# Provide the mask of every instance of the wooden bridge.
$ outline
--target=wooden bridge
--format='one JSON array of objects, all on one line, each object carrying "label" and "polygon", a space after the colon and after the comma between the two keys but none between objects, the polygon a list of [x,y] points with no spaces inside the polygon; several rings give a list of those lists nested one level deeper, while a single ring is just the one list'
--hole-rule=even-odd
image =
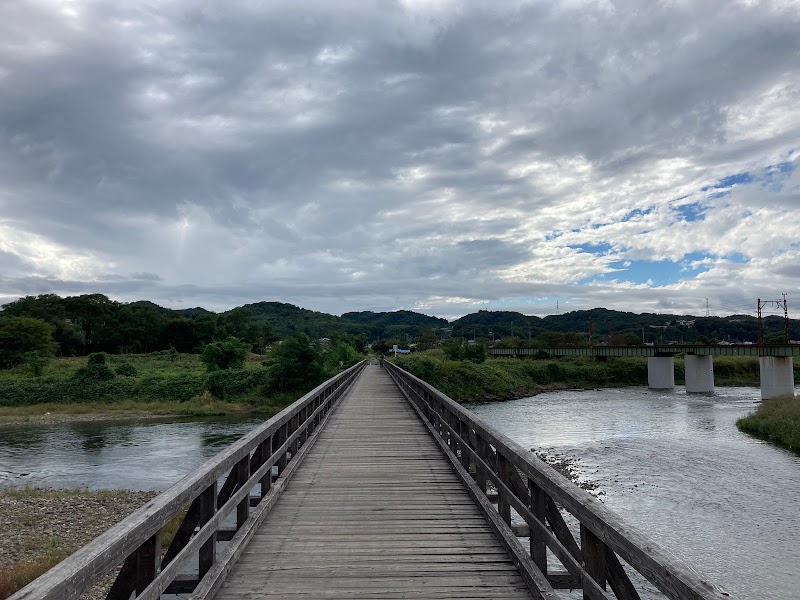
[{"label": "wooden bridge", "polygon": [[[570,598],[568,590],[582,590],[582,598],[631,600],[643,597],[720,600],[731,596],[631,527],[588,494],[437,390],[387,362],[385,369],[362,362],[320,386],[234,444],[16,594],[11,599],[74,599],[101,589],[109,599],[149,599],[183,593],[193,599],[250,600],[266,598]],[[161,530],[175,517],[183,520],[169,548],[162,549]]]}]

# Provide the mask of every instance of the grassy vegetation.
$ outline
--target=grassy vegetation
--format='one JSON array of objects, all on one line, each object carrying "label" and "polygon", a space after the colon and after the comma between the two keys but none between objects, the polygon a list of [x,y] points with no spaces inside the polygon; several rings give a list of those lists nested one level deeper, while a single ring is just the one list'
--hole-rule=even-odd
[{"label": "grassy vegetation", "polygon": [[253,412],[270,416],[299,397],[297,392],[278,392],[269,389],[270,377],[268,369],[263,365],[264,356],[252,354],[248,356],[243,369],[208,371],[198,355],[177,353],[168,351],[141,355],[108,355],[106,365],[116,373],[121,365],[131,365],[136,376],[117,375],[109,380],[88,380],[75,375],[86,366],[87,358],[61,358],[48,360],[40,377],[35,377],[26,365],[0,371],[0,422],[25,420],[49,413],[78,417],[101,414],[110,418],[149,416],[217,416]]},{"label": "grassy vegetation", "polygon": [[587,359],[533,360],[491,359],[479,364],[466,361],[456,361],[448,360],[438,353],[428,353],[397,358],[395,363],[433,385],[456,401],[478,401],[516,398],[552,389],[608,387],[647,384],[647,360],[635,358],[623,358],[600,362]]},{"label": "grassy vegetation", "polygon": [[796,452],[800,452],[800,399],[789,397],[783,397],[763,401],[756,411],[738,420],[737,427],[742,431],[771,442]]},{"label": "grassy vegetation", "polygon": [[[549,390],[572,388],[616,387],[632,385],[647,385],[647,358],[611,358],[605,363],[586,358],[564,358],[556,360],[510,359],[490,359],[483,363],[447,360],[439,350],[396,358],[396,363],[439,389],[457,401],[478,401],[516,398]],[[716,357],[714,366],[717,385],[759,385],[759,359],[743,357]],[[684,382],[684,361],[678,357],[675,361],[675,379],[679,384]]]},{"label": "grassy vegetation", "polygon": [[72,553],[71,550],[55,547],[42,556],[36,558],[11,565],[0,565],[0,600],[3,600],[47,571]]}]

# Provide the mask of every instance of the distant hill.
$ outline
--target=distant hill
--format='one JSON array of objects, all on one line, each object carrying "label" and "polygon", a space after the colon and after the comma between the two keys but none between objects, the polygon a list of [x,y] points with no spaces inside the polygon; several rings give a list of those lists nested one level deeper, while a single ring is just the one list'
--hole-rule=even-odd
[{"label": "distant hill", "polygon": [[351,312],[343,314],[342,319],[346,320],[354,326],[358,327],[372,340],[380,338],[397,338],[402,339],[406,337],[415,338],[420,336],[423,330],[429,328],[438,329],[451,326],[449,322],[445,319],[430,316],[406,310],[376,313],[371,311]]},{"label": "distant hill", "polygon": [[[610,335],[631,332],[641,338],[643,333],[645,342],[695,342],[703,339],[736,342],[758,342],[758,325],[756,317],[748,315],[733,315],[725,317],[707,317],[654,313],[635,313],[596,308],[590,310],[574,311],[560,315],[550,315],[543,318],[527,316],[517,312],[482,310],[451,322],[454,337],[497,339],[513,335],[519,338],[532,339],[545,332],[570,333],[579,333],[588,341],[590,330],[595,343],[607,340]],[[764,336],[766,340],[782,338],[784,327],[784,319],[778,316],[770,316],[763,319]],[[790,329],[792,339],[800,339],[800,321],[790,318]]]},{"label": "distant hill", "polygon": [[140,300],[129,303],[130,306],[135,306],[154,310],[163,315],[172,317],[175,316],[181,316],[189,318],[197,314],[211,314],[211,312],[201,307],[188,308],[184,309],[173,309],[165,308],[150,301],[144,300]]},{"label": "distant hill", "polygon": [[[758,342],[758,322],[752,314],[721,317],[626,312],[597,308],[544,317],[528,316],[518,312],[481,310],[452,321],[407,310],[384,312],[360,311],[337,316],[275,301],[256,302],[217,314],[202,308],[168,309],[146,300],[129,303],[115,302],[98,293],[62,298],[51,293],[35,297],[29,296],[4,305],[0,316],[29,316],[46,320],[52,324],[62,353],[99,351],[148,351],[165,348],[196,349],[219,336],[235,335],[260,347],[275,337],[284,338],[296,333],[304,333],[314,339],[345,334],[365,334],[369,340],[388,339],[411,342],[432,331],[440,338],[449,336],[491,341],[506,338],[505,344],[527,342],[548,334],[572,334],[573,343],[587,343],[590,337],[595,344],[607,341],[610,336],[664,343],[673,342],[687,343],[708,341]],[[768,342],[780,342],[784,336],[783,317],[772,315],[763,320],[764,339]],[[793,319],[790,323],[791,339],[800,340],[800,321]]]},{"label": "distant hill", "polygon": [[298,333],[304,333],[313,339],[332,336],[338,333],[346,333],[350,324],[345,320],[339,317],[325,313],[309,310],[285,303],[265,301],[246,305],[221,314],[228,315],[235,311],[249,310],[251,318],[258,323],[267,322],[275,334],[283,338]]}]

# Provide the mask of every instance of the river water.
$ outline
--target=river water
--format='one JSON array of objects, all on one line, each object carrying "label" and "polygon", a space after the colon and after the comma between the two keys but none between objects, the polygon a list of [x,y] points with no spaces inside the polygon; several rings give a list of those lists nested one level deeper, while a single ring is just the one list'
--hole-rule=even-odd
[{"label": "river water", "polygon": [[[714,395],[687,395],[680,387],[673,392],[654,392],[641,387],[606,390],[549,393],[510,402],[474,404],[468,407],[524,447],[575,460],[579,478],[596,482],[598,493],[607,506],[740,599],[797,600],[800,596],[800,457],[744,435],[735,428],[735,420],[754,409],[760,396],[758,388],[719,388]],[[126,421],[0,426],[0,487],[32,485],[59,488],[70,487],[164,490],[259,423],[256,419],[189,419],[174,421]]]},{"label": "river water", "polygon": [[670,392],[651,391],[644,387],[607,390],[557,392],[501,403],[472,404],[467,407],[525,448],[575,460],[579,479],[595,482],[602,501],[625,519],[740,599],[797,600],[800,596],[800,457],[739,432],[734,421],[755,408],[761,392],[756,388],[718,388],[715,395],[686,394],[682,387]]},{"label": "river water", "polygon": [[164,490],[260,423],[254,419],[215,419],[74,422],[43,425],[0,426],[0,487],[36,486],[58,488]]}]

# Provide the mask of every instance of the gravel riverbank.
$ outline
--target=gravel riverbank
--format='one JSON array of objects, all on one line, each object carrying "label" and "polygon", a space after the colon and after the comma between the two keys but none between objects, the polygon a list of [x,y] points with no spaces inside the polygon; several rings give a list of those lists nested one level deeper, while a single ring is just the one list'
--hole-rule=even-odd
[{"label": "gravel riverbank", "polygon": [[87,543],[153,498],[157,492],[118,490],[89,491],[84,489],[56,490],[34,488],[0,489],[0,530],[3,534],[0,538],[0,584],[3,577],[10,580],[22,573],[30,572],[34,565],[48,565],[64,558]]}]

